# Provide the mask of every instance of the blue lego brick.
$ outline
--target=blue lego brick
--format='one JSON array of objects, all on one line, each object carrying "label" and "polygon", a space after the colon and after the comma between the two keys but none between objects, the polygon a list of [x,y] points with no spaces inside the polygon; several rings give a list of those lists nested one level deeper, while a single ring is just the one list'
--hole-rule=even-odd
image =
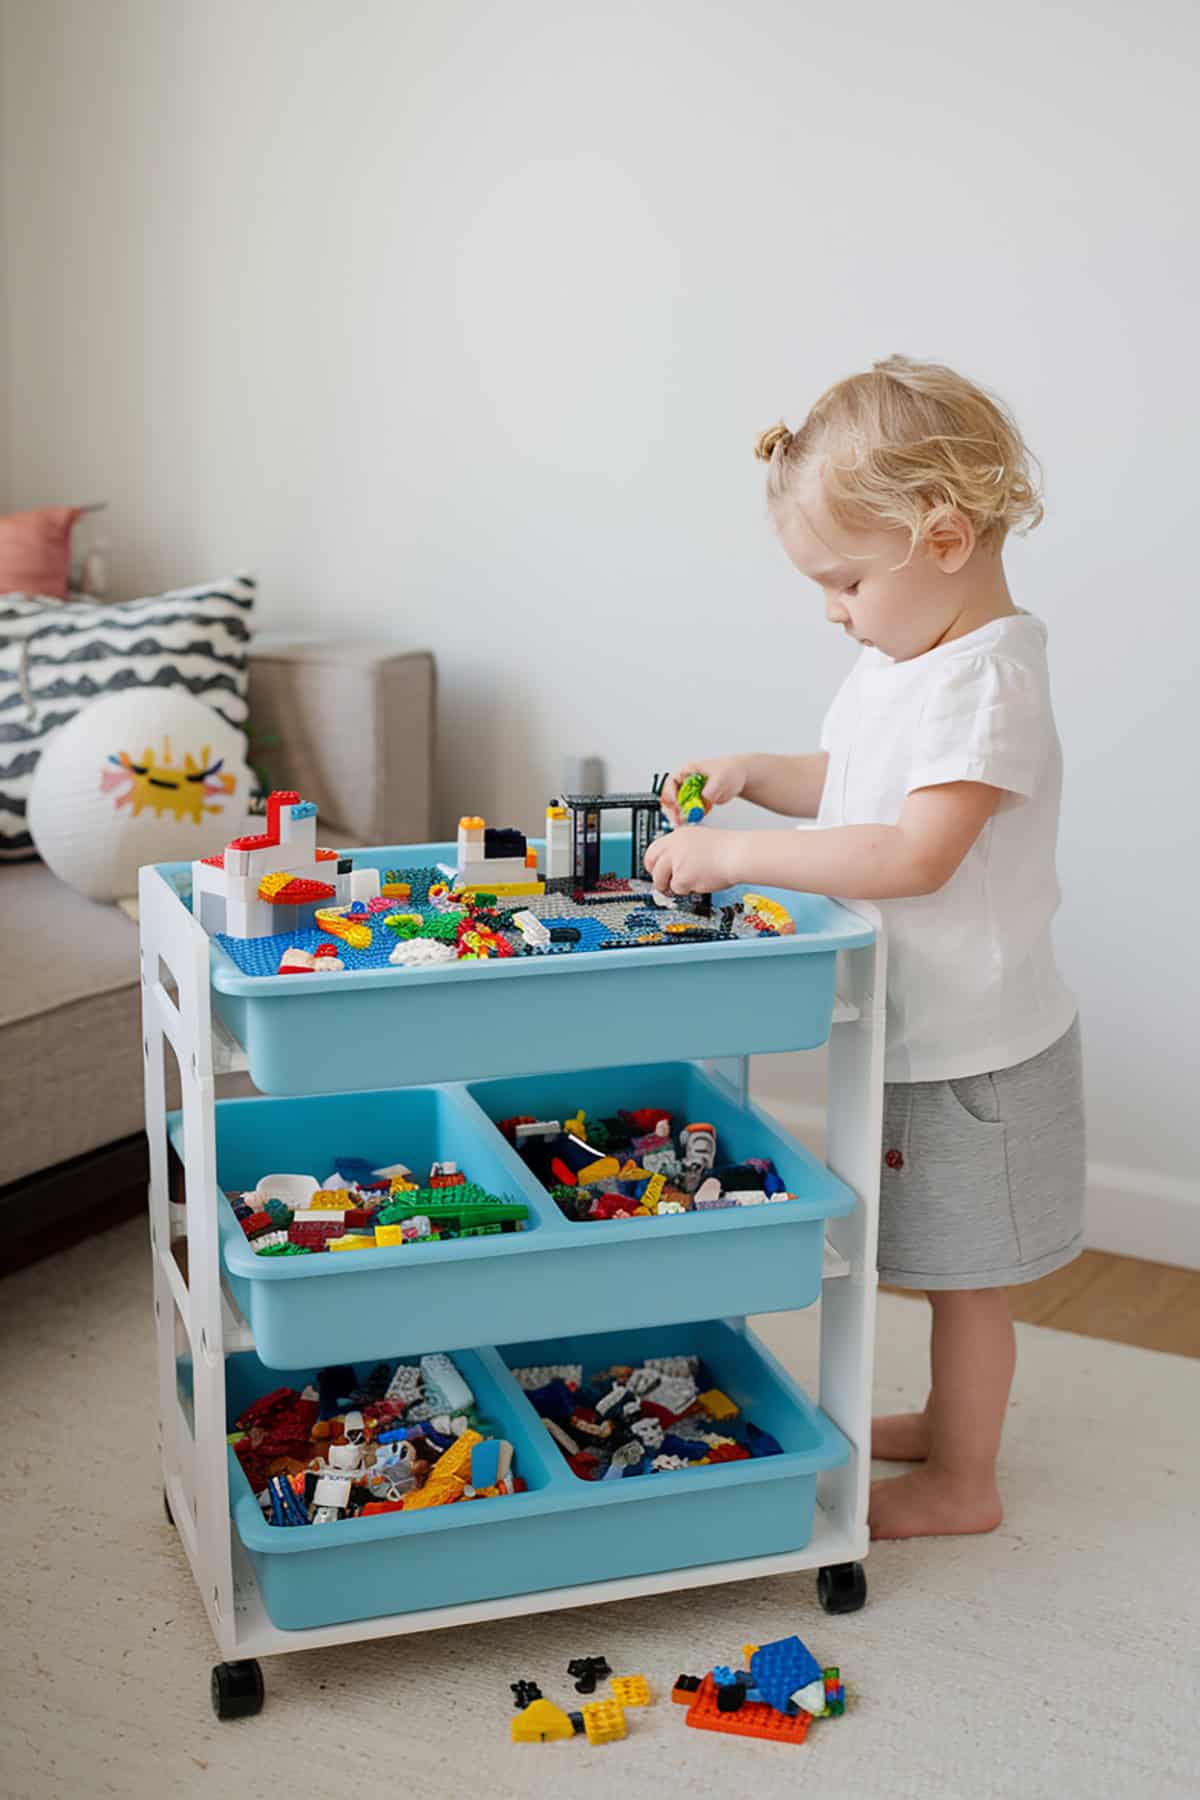
[{"label": "blue lego brick", "polygon": [[543,917],[541,923],[549,930],[558,927],[572,927],[580,933],[578,942],[568,947],[572,952],[595,950],[602,944],[617,938],[620,934],[598,920],[584,915],[576,915],[569,917]]},{"label": "blue lego brick", "polygon": [[782,1712],[791,1711],[793,1693],[815,1681],[823,1681],[823,1669],[799,1637],[794,1635],[759,1647],[750,1660],[750,1675],[768,1704]]}]

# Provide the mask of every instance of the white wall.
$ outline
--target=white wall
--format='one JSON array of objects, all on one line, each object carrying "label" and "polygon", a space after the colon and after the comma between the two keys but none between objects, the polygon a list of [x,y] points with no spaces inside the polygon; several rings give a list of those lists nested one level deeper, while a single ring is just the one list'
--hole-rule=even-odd
[{"label": "white wall", "polygon": [[849,650],[771,542],[751,442],[781,412],[793,422],[827,381],[893,349],[950,360],[1007,395],[1048,467],[1049,519],[1010,559],[1017,598],[1047,618],[1068,776],[1062,839],[1062,959],[1084,1002],[1095,1158],[1185,1187],[1194,1166],[1197,986],[1191,964],[1197,880],[1193,471],[1196,463],[1194,8],[1184,0],[1134,13],[1107,0],[981,6],[955,0],[820,9],[780,0],[585,5],[555,0],[300,5],[295,0],[12,0],[6,11],[2,153],[10,278],[10,503],[107,498],[118,590],[189,581],[244,564],[260,571],[265,622],[391,635],[433,645],[442,669],[441,808],[532,825],[567,750],[604,752],[614,781],[635,783],[686,752],[809,746]]}]

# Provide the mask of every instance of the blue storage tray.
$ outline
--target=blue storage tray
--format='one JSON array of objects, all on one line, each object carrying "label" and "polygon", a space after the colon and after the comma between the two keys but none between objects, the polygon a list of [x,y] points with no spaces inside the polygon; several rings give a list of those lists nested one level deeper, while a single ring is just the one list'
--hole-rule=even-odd
[{"label": "blue storage tray", "polygon": [[[826,1041],[832,1019],[836,950],[871,942],[871,928],[827,898],[766,889],[789,909],[799,928],[793,937],[437,965],[421,969],[380,968],[288,978],[243,975],[215,941],[210,947],[214,1010],[246,1052],[251,1078],[263,1093],[296,1094],[468,1079],[615,1063],[628,1052],[633,1024],[642,1061],[667,1060],[684,1046],[698,1058],[810,1048]],[[455,845],[444,843],[350,851],[359,865],[402,869],[455,860]],[[629,839],[613,836],[602,841],[602,865],[606,872],[628,871]],[[158,871],[173,884],[188,877],[187,865],[163,864]],[[716,896],[718,904],[744,891]]]},{"label": "blue storage tray", "polygon": [[[853,1192],[756,1107],[739,1105],[727,1085],[688,1063],[481,1084],[473,1095],[464,1086],[216,1103],[218,1216],[225,1276],[265,1365],[277,1369],[409,1354],[522,1336],[535,1321],[542,1331],[599,1330],[628,1324],[799,1308],[816,1299],[821,1278],[825,1218],[852,1210]],[[796,1201],[684,1216],[577,1224],[566,1219],[491,1121],[544,1101],[607,1112],[639,1093],[650,1103],[714,1123],[723,1152],[771,1156]],[[525,1201],[532,1215],[525,1231],[446,1243],[285,1258],[258,1257],[248,1243],[222,1190],[248,1189],[269,1172],[328,1174],[338,1154],[363,1155],[376,1166],[400,1158],[416,1167],[434,1159],[457,1161],[472,1182]],[[167,1121],[171,1142],[182,1156],[182,1119],[176,1112]]]},{"label": "blue storage tray", "polygon": [[[234,1454],[229,1452],[231,1509],[269,1617],[280,1629],[298,1629],[804,1548],[811,1534],[817,1472],[846,1461],[848,1442],[740,1321],[711,1322],[526,1343],[504,1349],[454,1353],[482,1408],[514,1445],[516,1471],[528,1483],[528,1493],[416,1512],[381,1515],[324,1526],[281,1528],[267,1525]],[[700,1353],[719,1387],[783,1446],[781,1456],[601,1483],[584,1482],[575,1477],[507,1368],[529,1362],[583,1361],[588,1368],[651,1354]],[[273,1386],[273,1377],[253,1355],[242,1355],[227,1363],[230,1426],[251,1399]]]}]

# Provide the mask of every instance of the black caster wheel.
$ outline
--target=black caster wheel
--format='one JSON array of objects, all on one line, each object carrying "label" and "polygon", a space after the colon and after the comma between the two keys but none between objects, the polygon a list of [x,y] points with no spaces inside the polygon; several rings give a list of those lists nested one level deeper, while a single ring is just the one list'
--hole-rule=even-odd
[{"label": "black caster wheel", "polygon": [[174,1526],[175,1522],[168,1495],[165,1487],[163,1490],[163,1506],[165,1515],[168,1523]]},{"label": "black caster wheel", "polygon": [[211,1683],[211,1695],[214,1712],[219,1719],[224,1720],[253,1716],[261,1712],[264,1701],[264,1686],[261,1668],[257,1660],[249,1659],[215,1665],[212,1670]]},{"label": "black caster wheel", "polygon": [[861,1564],[853,1562],[819,1568],[818,1576],[818,1598],[821,1606],[828,1614],[843,1614],[855,1612],[863,1608],[867,1595],[867,1580]]}]

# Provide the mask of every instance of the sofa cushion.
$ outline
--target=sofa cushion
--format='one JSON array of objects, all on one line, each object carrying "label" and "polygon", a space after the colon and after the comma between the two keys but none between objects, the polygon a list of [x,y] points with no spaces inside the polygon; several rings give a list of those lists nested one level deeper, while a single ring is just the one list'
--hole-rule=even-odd
[{"label": "sofa cushion", "polygon": [[225,582],[122,603],[71,601],[13,593],[0,597],[0,861],[27,860],[35,854],[24,814],[37,760],[52,735],[95,698],[136,688],[181,689],[210,706],[239,731],[247,724],[248,650],[255,583],[244,575]]}]

